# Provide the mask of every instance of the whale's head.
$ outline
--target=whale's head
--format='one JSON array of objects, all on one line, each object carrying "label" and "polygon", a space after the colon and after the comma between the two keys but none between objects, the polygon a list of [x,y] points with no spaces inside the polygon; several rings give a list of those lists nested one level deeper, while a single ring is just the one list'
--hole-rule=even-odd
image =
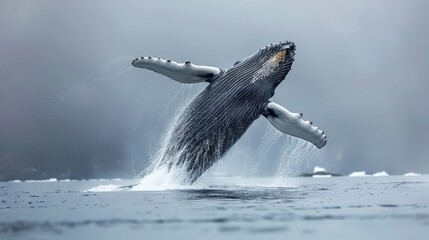
[{"label": "whale's head", "polygon": [[289,41],[273,44],[266,46],[244,60],[238,62],[230,69],[235,69],[239,71],[243,71],[243,74],[248,74],[251,78],[252,83],[263,80],[273,83],[277,85],[285,78],[287,74],[291,69],[292,64],[294,60],[295,52],[296,47],[294,43]]}]

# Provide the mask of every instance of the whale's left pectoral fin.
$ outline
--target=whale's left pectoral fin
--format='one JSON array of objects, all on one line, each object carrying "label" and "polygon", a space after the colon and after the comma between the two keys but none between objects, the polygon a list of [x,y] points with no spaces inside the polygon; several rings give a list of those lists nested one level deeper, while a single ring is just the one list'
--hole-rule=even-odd
[{"label": "whale's left pectoral fin", "polygon": [[188,61],[184,63],[179,63],[169,60],[165,60],[160,58],[148,57],[140,57],[133,60],[131,64],[135,67],[144,68],[158,73],[166,76],[172,79],[182,83],[190,83],[209,82],[216,76],[221,73],[221,70],[218,68],[206,66],[200,66],[192,64]]},{"label": "whale's left pectoral fin", "polygon": [[293,113],[289,111],[285,108],[273,102],[269,102],[266,107],[265,111],[263,114],[272,124],[275,127],[282,132],[287,134],[293,136],[303,139],[312,143],[318,148],[322,148],[327,143],[326,135],[324,135],[324,131],[321,131],[319,128],[312,125],[312,122],[302,120],[302,114],[298,113]]}]

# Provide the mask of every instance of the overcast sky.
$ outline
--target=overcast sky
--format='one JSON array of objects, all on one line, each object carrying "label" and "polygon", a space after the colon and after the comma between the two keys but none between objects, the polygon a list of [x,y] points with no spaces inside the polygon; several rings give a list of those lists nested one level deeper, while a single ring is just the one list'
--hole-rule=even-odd
[{"label": "overcast sky", "polygon": [[[345,174],[359,170],[374,172],[384,170],[393,174],[402,174],[409,171],[429,173],[429,65],[429,28],[428,1],[329,1],[324,4],[306,1],[153,1],[15,1],[0,1],[0,180],[48,178],[86,178],[133,177],[145,167],[158,149],[161,137],[171,123],[178,108],[204,88],[205,84],[183,85],[149,71],[131,68],[131,59],[138,56],[149,55],[181,61],[189,60],[196,64],[226,68],[272,42],[291,40],[297,44],[296,62],[285,81],[278,87],[273,100],[292,111],[304,113],[304,119],[311,120],[325,131],[328,137],[328,144],[318,155],[317,163],[332,171]],[[261,116],[234,148],[234,152],[242,152],[242,158],[253,157],[269,125],[267,120]],[[280,152],[284,144],[275,144]],[[242,160],[253,164],[255,159]]]}]

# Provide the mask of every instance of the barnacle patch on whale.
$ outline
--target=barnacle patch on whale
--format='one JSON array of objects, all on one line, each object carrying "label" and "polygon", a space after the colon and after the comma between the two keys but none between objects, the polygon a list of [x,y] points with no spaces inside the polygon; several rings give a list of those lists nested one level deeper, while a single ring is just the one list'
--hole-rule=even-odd
[{"label": "barnacle patch on whale", "polygon": [[286,51],[280,51],[272,57],[267,60],[262,66],[255,74],[252,79],[252,83],[256,82],[256,81],[267,77],[274,72],[275,72],[276,69],[285,58],[286,54]]}]

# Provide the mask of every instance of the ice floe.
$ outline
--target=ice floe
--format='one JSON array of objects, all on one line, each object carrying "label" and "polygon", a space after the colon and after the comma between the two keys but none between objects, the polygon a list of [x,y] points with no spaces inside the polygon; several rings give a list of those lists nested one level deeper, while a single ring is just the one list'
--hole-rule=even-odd
[{"label": "ice floe", "polygon": [[349,177],[362,177],[369,176],[371,175],[367,175],[365,171],[357,171],[359,172],[354,172],[349,175]]},{"label": "ice floe", "polygon": [[383,171],[375,173],[371,176],[389,176],[389,174],[387,172]]},{"label": "ice floe", "polygon": [[351,172],[353,173],[349,174],[349,177],[367,177],[371,176],[378,177],[384,176],[388,176],[390,175],[386,172],[385,171],[377,172],[371,175],[372,174],[368,174],[364,171],[359,171],[355,172]]},{"label": "ice floe", "polygon": [[411,172],[404,174],[404,176],[421,176],[421,174],[412,172]]}]

